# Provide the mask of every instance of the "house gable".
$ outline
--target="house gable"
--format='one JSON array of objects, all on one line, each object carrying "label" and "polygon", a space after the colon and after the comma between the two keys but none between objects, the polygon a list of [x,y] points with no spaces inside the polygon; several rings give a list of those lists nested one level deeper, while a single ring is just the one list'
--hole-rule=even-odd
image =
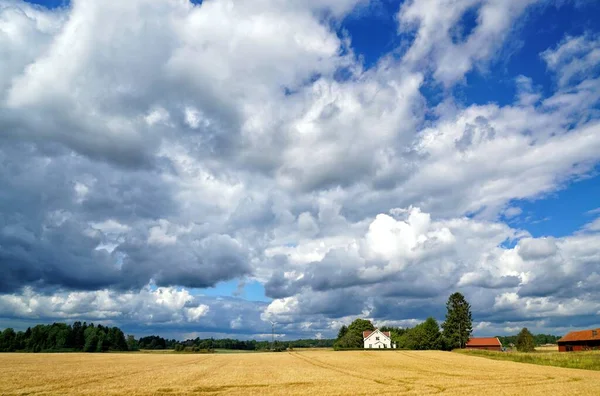
[{"label": "house gable", "polygon": [[373,331],[367,331],[363,332],[363,343],[365,349],[387,349],[397,347],[392,342],[390,332],[383,332],[377,329]]},{"label": "house gable", "polygon": [[367,331],[363,332],[363,339],[366,343],[367,340],[374,340],[376,339],[372,337],[375,337],[380,336],[385,337],[386,340],[390,340],[391,342],[391,336],[390,332],[382,332],[378,329],[373,330],[375,331]]}]

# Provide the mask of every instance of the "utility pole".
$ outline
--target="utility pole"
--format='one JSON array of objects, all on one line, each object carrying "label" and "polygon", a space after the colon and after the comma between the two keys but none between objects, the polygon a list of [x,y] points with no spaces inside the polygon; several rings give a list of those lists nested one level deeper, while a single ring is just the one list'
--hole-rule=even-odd
[{"label": "utility pole", "polygon": [[459,321],[458,325],[459,323],[459,331],[458,335],[459,335],[458,339],[459,343],[459,349],[462,349],[462,339],[461,328],[461,324]]},{"label": "utility pole", "polygon": [[274,328],[275,322],[273,321],[271,321],[272,329],[272,346],[271,344],[272,350],[276,349],[274,347]]}]

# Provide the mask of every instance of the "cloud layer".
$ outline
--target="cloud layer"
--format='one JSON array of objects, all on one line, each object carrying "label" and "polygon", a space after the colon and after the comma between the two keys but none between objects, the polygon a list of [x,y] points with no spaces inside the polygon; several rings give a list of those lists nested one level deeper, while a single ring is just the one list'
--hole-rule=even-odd
[{"label": "cloud layer", "polygon": [[[592,173],[600,158],[600,79],[598,75],[600,40],[592,33],[565,38],[538,55],[556,81],[550,93],[539,91],[532,76],[513,76],[516,95],[512,104],[457,104],[451,88],[496,61],[523,18],[536,10],[536,1],[406,1],[397,9],[397,30],[403,44],[367,69],[340,25],[348,15],[356,19],[376,5],[356,0],[300,1],[206,1],[197,6],[185,0],[73,1],[68,7],[50,10],[16,0],[0,0],[0,78],[0,316],[9,324],[19,320],[88,319],[120,323],[142,333],[140,325],[174,334],[208,333],[256,336],[269,331],[264,320],[276,319],[287,336],[333,335],[339,325],[360,314],[382,323],[408,325],[431,314],[442,319],[445,298],[456,289],[463,290],[472,303],[480,331],[507,332],[525,322],[532,328],[560,331],[566,327],[592,324],[600,311],[600,227],[595,219],[572,236],[537,238],[504,222],[522,215],[516,201],[538,199]],[[270,303],[204,296],[195,289],[212,287],[223,281],[253,279],[263,284]],[[444,98],[434,107],[425,91],[439,88]],[[465,29],[464,16],[473,15],[474,27]]]}]

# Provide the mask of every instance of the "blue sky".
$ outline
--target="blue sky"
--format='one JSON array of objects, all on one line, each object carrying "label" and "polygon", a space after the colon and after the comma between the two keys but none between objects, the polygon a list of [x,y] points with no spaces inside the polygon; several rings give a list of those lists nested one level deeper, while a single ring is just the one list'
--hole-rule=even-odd
[{"label": "blue sky", "polygon": [[0,50],[10,61],[0,67],[0,140],[0,183],[6,187],[0,197],[0,263],[7,274],[0,282],[0,328],[57,320],[89,320],[116,324],[135,334],[159,333],[178,338],[197,335],[260,338],[269,334],[269,320],[277,320],[284,338],[334,336],[340,326],[361,315],[381,325],[411,326],[431,315],[443,321],[445,298],[458,289],[471,300],[478,335],[512,334],[524,325],[536,332],[564,333],[567,329],[596,326],[600,305],[600,122],[600,3],[582,0],[442,0],[414,1],[366,0],[193,2],[132,0],[127,2],[0,0],[0,18],[9,27],[0,34]]}]

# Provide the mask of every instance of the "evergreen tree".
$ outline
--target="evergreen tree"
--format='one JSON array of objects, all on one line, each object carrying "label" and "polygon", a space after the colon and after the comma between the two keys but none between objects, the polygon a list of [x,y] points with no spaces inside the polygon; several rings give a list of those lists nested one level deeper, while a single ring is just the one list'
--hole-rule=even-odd
[{"label": "evergreen tree", "polygon": [[348,329],[344,324],[340,329],[339,331],[336,339],[338,340],[345,336],[348,331]]},{"label": "evergreen tree", "polygon": [[463,348],[470,338],[472,331],[472,317],[470,307],[470,305],[462,294],[457,292],[451,295],[448,300],[446,305],[447,309],[446,320],[442,325],[444,341],[449,348]]},{"label": "evergreen tree", "polygon": [[534,338],[527,328],[523,328],[517,337],[516,347],[519,352],[533,352],[535,349],[535,345]]},{"label": "evergreen tree", "polygon": [[440,339],[441,337],[440,329],[437,321],[433,317],[429,317],[422,325],[423,329],[423,334],[422,349],[429,350],[435,350],[440,349],[441,345]]}]

